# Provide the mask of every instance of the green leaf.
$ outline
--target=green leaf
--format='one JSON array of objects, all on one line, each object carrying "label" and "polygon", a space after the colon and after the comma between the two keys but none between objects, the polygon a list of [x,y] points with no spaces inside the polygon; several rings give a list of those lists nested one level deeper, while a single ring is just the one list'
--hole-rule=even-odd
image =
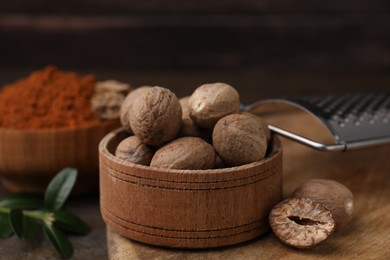
[{"label": "green leaf", "polygon": [[4,213],[0,213],[0,239],[5,239],[11,237],[14,233],[14,232],[9,219],[9,214]]},{"label": "green leaf", "polygon": [[25,215],[23,219],[23,225],[22,238],[25,240],[31,240],[35,237],[39,230],[37,222],[32,218]]},{"label": "green leaf", "polygon": [[59,228],[63,230],[71,232],[75,234],[81,235],[85,235],[89,233],[91,229],[90,228],[83,220],[76,215],[68,211],[64,210],[59,210],[55,212],[54,213],[54,225]]},{"label": "green leaf", "polygon": [[34,238],[38,231],[38,225],[34,219],[30,217],[24,215],[22,211],[17,209],[13,209],[10,211],[9,218],[9,222],[11,226],[13,231],[16,233],[19,238],[26,240],[30,240]]},{"label": "green leaf", "polygon": [[52,243],[57,250],[63,257],[70,258],[73,254],[73,248],[69,240],[61,230],[68,231],[77,234],[83,235],[90,232],[90,227],[81,219],[73,213],[61,209],[69,195],[75,183],[77,176],[77,170],[73,168],[65,168],[56,175],[50,183],[45,193],[44,197],[34,194],[21,193],[9,195],[0,202],[0,239],[8,238],[16,233],[18,237],[26,240],[30,240],[34,238],[39,230],[39,226],[43,224],[43,229],[47,237]]},{"label": "green leaf", "polygon": [[55,211],[61,208],[65,202],[71,191],[75,183],[77,176],[77,170],[73,168],[65,168],[59,172],[52,180],[49,184],[45,193],[45,206],[50,210]]},{"label": "green leaf", "polygon": [[73,253],[73,248],[70,242],[66,236],[59,230],[55,227],[50,224],[45,223],[44,228],[44,232],[47,237],[52,243],[57,250],[63,257],[68,258],[72,257]]},{"label": "green leaf", "polygon": [[44,206],[43,199],[42,195],[33,194],[25,193],[15,193],[17,194],[12,194],[7,196],[2,200],[0,202],[0,207],[3,207],[13,209],[36,209],[43,208]]},{"label": "green leaf", "polygon": [[22,238],[23,236],[23,219],[24,217],[22,211],[17,209],[12,209],[10,212],[9,216],[9,220],[13,230],[16,233],[19,238]]}]

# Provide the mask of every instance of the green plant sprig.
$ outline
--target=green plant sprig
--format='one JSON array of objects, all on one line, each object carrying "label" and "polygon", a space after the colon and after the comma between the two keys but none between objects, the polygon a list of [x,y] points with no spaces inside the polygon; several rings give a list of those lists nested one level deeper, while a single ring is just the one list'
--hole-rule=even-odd
[{"label": "green plant sprig", "polygon": [[44,196],[35,194],[19,193],[9,195],[0,201],[0,239],[6,239],[11,237],[15,234],[21,239],[29,241],[35,238],[41,229],[57,250],[63,257],[68,258],[72,257],[73,253],[73,247],[66,235],[69,233],[77,235],[87,235],[90,231],[90,227],[78,216],[67,210],[62,209],[77,179],[77,170],[73,168],[64,168],[50,182],[45,192]]}]

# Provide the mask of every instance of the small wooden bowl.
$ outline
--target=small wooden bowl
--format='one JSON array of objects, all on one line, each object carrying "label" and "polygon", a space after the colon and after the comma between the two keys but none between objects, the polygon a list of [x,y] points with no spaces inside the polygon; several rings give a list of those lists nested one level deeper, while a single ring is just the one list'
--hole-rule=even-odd
[{"label": "small wooden bowl", "polygon": [[208,170],[178,170],[162,169],[138,165],[116,158],[114,152],[118,143],[127,136],[121,128],[110,133],[103,138],[99,146],[100,160],[100,203],[102,216],[108,226],[125,237],[153,245],[182,248],[207,248],[231,245],[252,239],[269,230],[268,221],[268,215],[273,206],[282,200],[282,152],[281,145],[278,139],[274,137],[267,157],[261,161],[241,166],[229,168]]},{"label": "small wooden bowl", "polygon": [[0,180],[5,188],[12,192],[32,192],[43,193],[48,183],[59,171],[65,167],[73,167],[78,169],[78,178],[73,193],[76,194],[97,191],[99,187],[98,180],[98,145],[102,138],[108,133],[119,126],[119,120],[114,120],[76,128],[45,129],[39,130],[17,130],[0,128]]}]

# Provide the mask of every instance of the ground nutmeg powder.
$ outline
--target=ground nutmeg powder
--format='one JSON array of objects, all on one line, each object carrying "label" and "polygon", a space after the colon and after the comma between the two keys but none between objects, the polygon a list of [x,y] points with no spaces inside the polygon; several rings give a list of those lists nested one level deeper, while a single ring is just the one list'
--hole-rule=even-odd
[{"label": "ground nutmeg powder", "polygon": [[73,72],[64,72],[53,66],[49,66],[43,69],[33,72],[26,78],[5,86],[0,91],[0,127],[12,129],[40,129],[70,127],[74,127],[97,123],[101,120],[92,112],[90,101],[95,89],[96,79],[93,75],[81,76]]}]

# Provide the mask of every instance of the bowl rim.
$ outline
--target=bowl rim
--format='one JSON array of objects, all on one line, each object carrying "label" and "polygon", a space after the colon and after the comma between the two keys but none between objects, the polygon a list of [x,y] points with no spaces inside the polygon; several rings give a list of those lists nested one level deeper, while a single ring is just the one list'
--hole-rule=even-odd
[{"label": "bowl rim", "polygon": [[[109,142],[119,134],[127,132],[122,126],[112,131],[102,138],[99,144],[99,154],[107,159],[112,163],[116,164],[116,166],[128,167],[131,169],[138,169],[142,171],[150,173],[157,172],[167,174],[180,174],[204,176],[206,173],[207,175],[220,173],[229,174],[234,173],[238,171],[243,171],[264,165],[273,161],[278,157],[282,156],[282,145],[279,139],[276,135],[273,135],[271,140],[272,149],[265,158],[258,161],[238,166],[214,169],[197,170],[179,169],[160,168],[152,166],[146,166],[130,162],[123,159],[119,159],[108,150],[107,146]],[[102,159],[100,157],[100,163],[102,163]]]}]

